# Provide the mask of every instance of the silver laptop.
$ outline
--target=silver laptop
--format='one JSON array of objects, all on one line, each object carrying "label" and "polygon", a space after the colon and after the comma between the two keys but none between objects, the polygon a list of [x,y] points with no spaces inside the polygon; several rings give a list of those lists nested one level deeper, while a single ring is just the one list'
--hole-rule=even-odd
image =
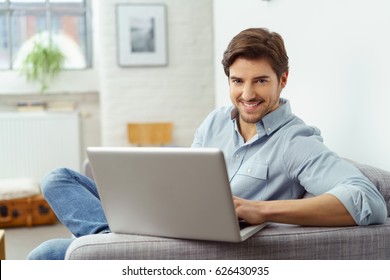
[{"label": "silver laptop", "polygon": [[236,216],[223,153],[219,149],[209,148],[152,148],[127,147],[123,148],[89,147],[87,151],[88,156],[109,226],[112,232],[119,233],[147,235],[177,238],[237,242],[243,241],[267,225],[250,226],[240,229],[240,224]]}]

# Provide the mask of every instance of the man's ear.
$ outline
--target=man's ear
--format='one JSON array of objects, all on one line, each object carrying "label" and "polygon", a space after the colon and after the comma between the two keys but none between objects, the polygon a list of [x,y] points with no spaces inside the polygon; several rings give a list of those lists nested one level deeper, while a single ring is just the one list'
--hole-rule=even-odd
[{"label": "man's ear", "polygon": [[287,71],[283,73],[280,79],[280,84],[283,89],[285,87],[287,83],[288,77],[289,72]]}]

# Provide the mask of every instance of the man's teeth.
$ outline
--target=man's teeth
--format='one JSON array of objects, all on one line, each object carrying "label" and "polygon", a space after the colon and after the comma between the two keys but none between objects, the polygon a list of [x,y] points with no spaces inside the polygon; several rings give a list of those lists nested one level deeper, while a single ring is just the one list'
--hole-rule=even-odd
[{"label": "man's teeth", "polygon": [[243,102],[244,106],[249,107],[253,107],[257,106],[260,102],[252,103],[247,103]]}]

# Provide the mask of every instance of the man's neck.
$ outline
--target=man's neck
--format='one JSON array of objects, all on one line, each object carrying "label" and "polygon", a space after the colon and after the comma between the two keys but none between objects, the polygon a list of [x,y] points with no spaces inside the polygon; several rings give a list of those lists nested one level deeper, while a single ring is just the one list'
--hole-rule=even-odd
[{"label": "man's neck", "polygon": [[256,123],[248,123],[244,122],[239,118],[238,124],[240,133],[243,138],[245,143],[249,141],[251,139],[257,134]]}]

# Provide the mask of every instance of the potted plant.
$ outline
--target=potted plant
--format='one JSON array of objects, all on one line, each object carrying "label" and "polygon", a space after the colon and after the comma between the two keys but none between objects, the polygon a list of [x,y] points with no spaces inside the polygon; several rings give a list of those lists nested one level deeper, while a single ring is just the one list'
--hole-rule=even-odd
[{"label": "potted plant", "polygon": [[25,76],[28,81],[32,82],[36,82],[40,84],[40,92],[43,93],[48,89],[50,82],[61,72],[65,57],[61,51],[53,42],[47,35],[43,37],[37,38],[34,42],[33,46],[31,50],[27,55],[22,62],[21,67],[21,74]]}]

